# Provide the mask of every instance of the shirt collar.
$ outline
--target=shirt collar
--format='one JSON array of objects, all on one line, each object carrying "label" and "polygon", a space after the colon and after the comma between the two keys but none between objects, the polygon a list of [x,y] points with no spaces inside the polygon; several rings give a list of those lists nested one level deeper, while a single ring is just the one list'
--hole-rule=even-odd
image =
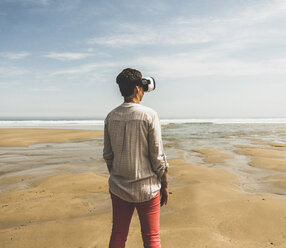
[{"label": "shirt collar", "polygon": [[139,105],[138,103],[130,103],[132,102],[129,103],[125,102],[120,105],[122,106],[126,106],[126,107],[130,106]]}]

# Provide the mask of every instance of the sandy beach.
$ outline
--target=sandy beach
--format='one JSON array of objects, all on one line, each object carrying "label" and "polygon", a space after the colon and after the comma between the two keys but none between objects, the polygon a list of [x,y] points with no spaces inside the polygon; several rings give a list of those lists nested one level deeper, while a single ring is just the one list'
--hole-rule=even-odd
[{"label": "sandy beach", "polygon": [[[0,165],[0,182],[2,190],[0,197],[0,240],[1,248],[36,248],[40,247],[79,248],[107,248],[111,229],[111,203],[108,192],[108,174],[105,168],[96,169],[103,161],[99,154],[102,146],[102,131],[41,129],[0,129],[1,150]],[[237,144],[232,154],[214,146],[189,149],[190,153],[211,166],[203,166],[189,161],[186,157],[186,153],[177,149],[170,158],[169,181],[170,200],[167,206],[161,209],[161,231],[162,247],[167,248],[195,247],[200,248],[249,248],[286,247],[286,197],[281,193],[286,192],[285,173],[286,143],[260,142],[254,139],[250,145]],[[236,163],[236,156],[245,156],[249,162],[249,168],[271,170],[271,174],[264,178],[263,186],[270,190],[263,193],[245,192],[242,188],[243,181],[230,169],[232,164]],[[126,248],[142,247],[139,220],[135,214],[132,220]],[[27,154],[40,157],[39,152],[48,149],[55,149],[46,156],[50,158],[54,154],[58,161],[49,161],[52,166],[46,164],[46,157],[41,157],[35,164],[27,163],[25,171],[21,170],[21,166],[27,158]],[[87,151],[87,147],[98,144],[98,153],[93,157]],[[62,154],[54,153],[62,146],[65,150],[72,149],[64,159]],[[19,163],[15,166],[11,159],[13,154],[17,154]],[[70,157],[81,150],[81,155],[77,160]],[[40,171],[36,166],[43,166]],[[50,167],[48,172],[43,169]]]}]

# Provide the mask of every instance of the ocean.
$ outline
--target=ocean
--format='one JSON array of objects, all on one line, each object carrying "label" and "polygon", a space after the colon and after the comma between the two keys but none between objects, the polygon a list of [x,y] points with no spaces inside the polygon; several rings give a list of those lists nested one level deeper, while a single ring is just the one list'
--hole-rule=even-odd
[{"label": "ocean", "polygon": [[[66,119],[60,118],[9,118],[0,118],[0,128],[51,128],[74,129],[93,129],[91,130],[99,129],[103,129],[104,119],[75,119],[70,118]],[[191,119],[161,119],[161,125],[176,124],[286,124],[286,118],[231,118],[208,118],[202,119],[195,118]]]}]

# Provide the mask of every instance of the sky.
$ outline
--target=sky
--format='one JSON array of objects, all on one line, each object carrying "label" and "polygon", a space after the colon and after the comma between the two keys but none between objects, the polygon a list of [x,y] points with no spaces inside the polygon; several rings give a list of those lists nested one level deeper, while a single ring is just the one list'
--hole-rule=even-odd
[{"label": "sky", "polygon": [[0,0],[0,118],[34,117],[83,118],[104,118],[108,112],[123,102],[115,78],[123,69],[128,67],[140,70],[145,77],[150,76],[154,77],[157,85],[156,90],[145,94],[141,104],[155,109],[161,118],[286,118],[286,0],[155,0],[151,1],[125,0]]}]

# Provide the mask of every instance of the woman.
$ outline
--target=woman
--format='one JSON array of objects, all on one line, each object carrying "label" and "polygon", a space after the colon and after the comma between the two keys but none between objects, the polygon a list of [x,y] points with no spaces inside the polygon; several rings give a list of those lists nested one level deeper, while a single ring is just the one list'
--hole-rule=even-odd
[{"label": "woman", "polygon": [[140,220],[144,248],[161,248],[159,231],[160,206],[167,204],[168,198],[167,171],[168,166],[163,149],[161,134],[161,128],[158,115],[154,110],[139,104],[143,97],[144,93],[141,72],[134,69],[127,68],[120,73],[116,79],[118,85],[125,102],[110,112],[105,119],[104,134],[104,148],[103,155],[107,165],[110,174],[109,181],[109,188],[112,201],[113,213],[113,225],[110,239],[109,248],[124,248],[126,242],[130,223],[135,207]]}]

